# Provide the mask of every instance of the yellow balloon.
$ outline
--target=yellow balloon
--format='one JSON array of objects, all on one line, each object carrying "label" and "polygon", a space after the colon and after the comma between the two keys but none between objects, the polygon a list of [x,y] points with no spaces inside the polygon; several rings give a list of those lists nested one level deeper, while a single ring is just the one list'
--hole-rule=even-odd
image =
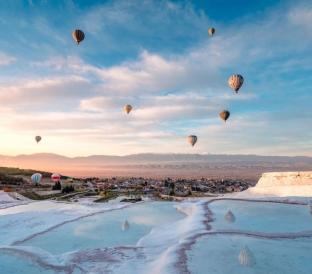
[{"label": "yellow balloon", "polygon": [[225,123],[226,121],[229,117],[230,116],[230,112],[226,110],[222,110],[219,115],[220,115],[221,119],[224,120]]},{"label": "yellow balloon", "polygon": [[127,113],[128,115],[129,113],[132,109],[132,106],[130,105],[126,105],[125,104],[124,109]]},{"label": "yellow balloon", "polygon": [[214,28],[210,28],[208,31],[209,34],[212,35],[214,34],[215,30]]}]

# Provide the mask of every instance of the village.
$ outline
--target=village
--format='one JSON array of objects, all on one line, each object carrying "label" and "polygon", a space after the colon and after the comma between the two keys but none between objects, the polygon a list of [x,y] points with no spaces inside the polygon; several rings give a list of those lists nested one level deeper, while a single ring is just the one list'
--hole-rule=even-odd
[{"label": "village", "polygon": [[102,179],[98,178],[87,178],[88,183],[86,187],[91,185],[102,191],[109,190],[134,193],[152,194],[155,196],[163,194],[173,196],[182,196],[213,194],[220,194],[234,192],[240,192],[254,186],[258,182],[252,181],[242,181],[234,179],[214,179],[210,178],[188,179],[178,178],[180,179],[164,178],[160,179],[146,178],[138,177],[140,178],[118,178],[115,177],[111,178]]},{"label": "village", "polygon": [[[98,202],[106,202],[117,197],[133,195],[134,199],[144,195],[153,199],[161,199],[171,197],[207,197],[223,195],[227,193],[240,192],[256,185],[257,181],[248,179],[241,179],[233,178],[229,179],[209,178],[203,178],[192,179],[163,177],[165,178],[137,177],[111,177],[101,178],[97,177],[81,178],[74,178],[46,172],[40,172],[43,174],[41,180],[36,183],[33,182],[30,175],[35,171],[31,170],[25,170],[13,168],[6,168],[2,167],[0,177],[0,189],[6,192],[16,192],[30,199],[35,200],[56,199],[60,201],[66,201],[71,202],[86,198]],[[130,199],[125,199],[126,202]]]}]

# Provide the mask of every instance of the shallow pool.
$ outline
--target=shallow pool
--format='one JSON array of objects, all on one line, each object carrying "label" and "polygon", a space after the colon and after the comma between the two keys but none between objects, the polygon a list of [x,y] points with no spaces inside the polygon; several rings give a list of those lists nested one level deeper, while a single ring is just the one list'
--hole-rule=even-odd
[{"label": "shallow pool", "polygon": [[[213,214],[214,221],[211,223],[212,229],[225,230],[231,229],[253,231],[259,231],[267,233],[304,231],[311,230],[312,224],[312,218],[309,209],[309,205],[303,205],[289,204],[265,202],[251,202],[227,200],[221,200],[210,203],[209,206]],[[235,223],[229,223],[223,218],[230,208],[235,217]]]},{"label": "shallow pool", "polygon": [[[47,251],[52,254],[60,254],[81,249],[89,248],[112,247],[117,246],[134,245],[144,236],[148,234],[153,228],[167,223],[177,221],[187,216],[173,208],[174,203],[168,202],[148,202],[141,204],[131,204],[129,207],[98,214],[65,224],[42,234],[36,236],[21,244],[25,246],[35,246]],[[122,224],[127,220],[130,226],[129,230],[122,230]]]},{"label": "shallow pool", "polygon": [[[249,237],[238,235],[208,235],[197,239],[195,244],[186,252],[189,272],[196,274],[209,273],[224,273],[243,274],[282,273],[286,274],[303,273],[311,273],[312,265],[311,255],[312,247],[312,238],[286,239],[270,239],[253,237]],[[239,253],[247,246],[255,257],[257,263],[252,267],[244,267],[239,261]]]},{"label": "shallow pool", "polygon": [[56,272],[42,267],[32,260],[31,259],[21,255],[11,252],[5,252],[1,250],[0,251],[0,273],[7,274],[11,273],[18,274],[40,273],[44,273],[51,274]]}]

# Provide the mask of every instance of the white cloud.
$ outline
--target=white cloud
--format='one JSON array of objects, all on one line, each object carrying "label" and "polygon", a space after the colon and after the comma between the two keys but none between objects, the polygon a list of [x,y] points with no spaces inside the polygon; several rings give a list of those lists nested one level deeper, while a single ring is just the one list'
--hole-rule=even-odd
[{"label": "white cloud", "polygon": [[8,65],[13,62],[17,60],[15,57],[9,56],[5,54],[6,53],[0,51],[0,66],[3,66]]},{"label": "white cloud", "polygon": [[306,6],[306,7],[302,5],[296,8],[295,8],[288,13],[288,18],[289,20],[293,25],[306,27],[307,28],[311,30],[312,26],[312,9],[311,5],[312,4]]},{"label": "white cloud", "polygon": [[[195,42],[181,50],[141,50],[137,58],[126,59],[110,66],[100,66],[100,61],[91,59],[98,57],[92,49],[81,47],[75,51],[49,55],[47,60],[31,62],[29,79],[13,77],[2,81],[0,95],[1,130],[18,134],[41,132],[46,136],[58,138],[62,149],[76,143],[78,154],[106,153],[111,154],[126,154],[140,152],[164,152],[168,151],[191,152],[233,153],[284,149],[284,145],[302,147],[304,142],[309,140],[312,129],[301,122],[303,116],[312,117],[308,109],[302,115],[301,110],[309,100],[308,88],[312,84],[308,83],[312,61],[310,53],[312,37],[306,34],[309,26],[311,9],[299,7],[281,12],[278,7],[258,17],[240,19],[230,25],[220,24],[214,37],[208,36],[205,29],[209,20],[204,14],[195,12],[192,6],[162,1],[159,5],[153,1],[144,1],[141,5],[120,1],[113,1],[87,12],[84,23],[88,33],[101,33],[100,37],[108,39],[109,47],[114,47],[116,43],[110,41],[114,36],[113,31],[106,33],[116,24],[129,35],[120,46],[126,47],[129,36],[134,35],[131,44],[141,42],[134,36],[141,32],[149,39],[155,37],[166,43],[172,38],[187,37]],[[245,82],[238,95],[228,86],[227,79],[234,73],[245,75]],[[154,13],[151,30],[149,24],[144,25],[136,15]],[[200,140],[191,151],[185,138],[190,134],[196,134]],[[232,114],[225,125],[218,116],[221,109],[229,109]],[[287,88],[294,86],[302,89],[293,98]],[[129,102],[134,108],[127,116],[122,107]],[[6,55],[1,61],[10,64],[16,60]],[[308,74],[296,77],[297,67]],[[50,26],[49,22],[42,20],[44,26]],[[155,29],[155,25],[160,25],[160,29]],[[43,27],[42,31],[52,29]],[[204,38],[194,39],[196,35]],[[302,135],[299,131],[308,131]],[[170,31],[163,31],[171,26]]]},{"label": "white cloud", "polygon": [[75,101],[75,99],[83,97],[87,89],[91,88],[89,80],[80,76],[68,76],[64,77],[46,78],[36,80],[20,79],[18,84],[0,87],[0,106],[25,107],[29,109],[33,109],[33,105],[37,105],[37,108],[45,108],[49,106],[58,102],[61,104],[63,99]]}]

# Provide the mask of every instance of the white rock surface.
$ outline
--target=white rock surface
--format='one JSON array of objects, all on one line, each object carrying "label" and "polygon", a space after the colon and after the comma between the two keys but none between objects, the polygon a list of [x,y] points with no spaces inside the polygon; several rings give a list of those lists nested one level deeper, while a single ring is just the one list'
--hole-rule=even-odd
[{"label": "white rock surface", "polygon": [[29,199],[15,192],[5,192],[1,190],[0,191],[0,203],[6,203],[15,202],[19,200],[20,201],[29,201]]},{"label": "white rock surface", "polygon": [[306,172],[284,172],[276,173],[278,172],[267,173],[263,173],[256,186],[249,189],[240,193],[236,193],[228,195],[228,197],[243,198],[251,198],[274,197],[296,196],[300,196],[307,197],[312,196],[312,172]]},{"label": "white rock surface", "polygon": [[312,171],[310,172],[285,172],[279,173],[275,172],[269,173],[263,173],[257,185],[257,187],[279,186],[294,186],[292,185],[300,186],[304,185],[305,186],[312,186]]}]

